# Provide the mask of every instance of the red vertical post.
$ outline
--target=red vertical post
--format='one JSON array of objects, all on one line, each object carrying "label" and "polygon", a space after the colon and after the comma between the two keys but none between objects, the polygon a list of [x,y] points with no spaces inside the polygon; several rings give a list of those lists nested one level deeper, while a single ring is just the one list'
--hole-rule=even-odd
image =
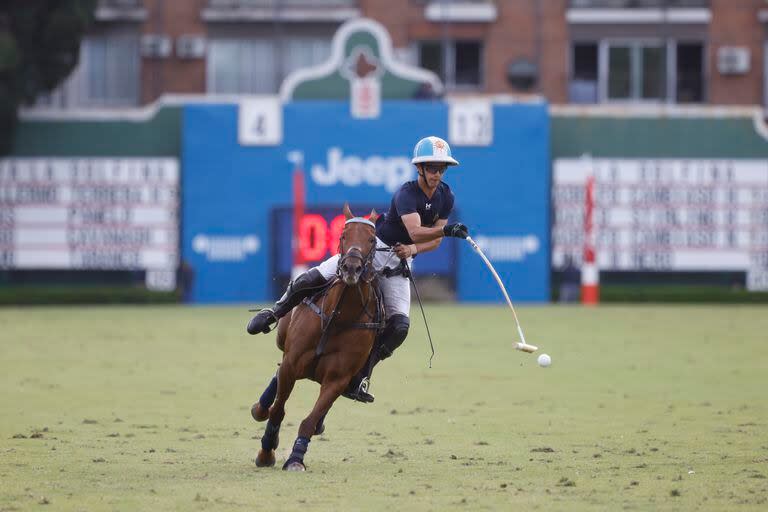
[{"label": "red vertical post", "polygon": [[595,182],[593,174],[588,174],[585,190],[585,206],[583,262],[581,272],[581,282],[582,280],[581,293],[582,303],[586,305],[595,305],[599,303],[599,272],[596,261],[596,241],[593,218],[594,206],[594,194]]},{"label": "red vertical post", "polygon": [[298,160],[292,176],[293,188],[293,210],[292,251],[293,255],[292,274],[292,279],[306,271],[306,261],[304,261],[301,245],[300,229],[305,207],[305,192],[304,173],[300,162]]}]

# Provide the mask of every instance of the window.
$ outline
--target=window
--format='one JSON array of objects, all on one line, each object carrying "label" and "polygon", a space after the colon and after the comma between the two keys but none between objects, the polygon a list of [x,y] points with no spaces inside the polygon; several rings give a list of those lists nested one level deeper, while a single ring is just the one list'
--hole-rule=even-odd
[{"label": "window", "polygon": [[271,39],[212,39],[209,44],[208,55],[208,92],[224,94],[257,93],[276,93],[286,75],[297,69],[318,64],[327,59],[330,54],[330,41],[322,38],[302,37],[284,38],[280,45]]},{"label": "window", "polygon": [[627,8],[686,8],[709,7],[710,0],[570,0],[570,6],[576,8],[600,8],[604,9]]},{"label": "window", "polygon": [[631,76],[632,70],[630,61],[631,59],[631,47],[613,46],[609,48],[608,81],[608,99],[630,99],[632,94],[631,81]]},{"label": "window", "polygon": [[139,104],[140,71],[139,44],[138,37],[128,35],[87,36],[81,43],[79,65],[65,82],[50,94],[39,98],[36,105],[41,107],[64,108],[131,107]]},{"label": "window", "polygon": [[572,44],[572,62],[569,89],[570,101],[574,103],[591,103],[603,101],[634,102],[668,102],[691,103],[704,101],[703,44],[699,42],[689,42],[641,40],[636,41],[604,40],[599,42],[576,42]]},{"label": "window", "polygon": [[634,42],[632,43],[609,43],[607,47],[608,56],[607,83],[607,100],[661,101],[666,99],[666,48],[660,44]]},{"label": "window", "polygon": [[598,44],[593,42],[585,43],[574,43],[572,49],[572,55],[571,78],[569,88],[569,98],[572,103],[596,103],[598,100]]},{"label": "window", "polygon": [[418,44],[418,64],[422,67],[435,72],[449,89],[472,89],[482,87],[482,43],[477,41],[451,40],[444,45],[441,41],[423,41]]},{"label": "window", "polygon": [[678,43],[676,50],[676,72],[677,76],[676,91],[676,98],[678,103],[697,103],[704,101],[704,94],[703,85],[704,81],[703,74],[704,67],[703,46],[699,43]]}]

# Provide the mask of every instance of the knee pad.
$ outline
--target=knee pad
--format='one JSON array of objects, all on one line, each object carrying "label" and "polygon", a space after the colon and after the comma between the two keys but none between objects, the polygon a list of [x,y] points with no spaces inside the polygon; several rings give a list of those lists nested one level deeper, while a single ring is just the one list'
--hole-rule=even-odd
[{"label": "knee pad", "polygon": [[407,316],[400,314],[395,314],[388,319],[381,337],[380,347],[381,359],[385,359],[391,356],[394,351],[403,343],[407,336],[409,329],[410,321]]}]

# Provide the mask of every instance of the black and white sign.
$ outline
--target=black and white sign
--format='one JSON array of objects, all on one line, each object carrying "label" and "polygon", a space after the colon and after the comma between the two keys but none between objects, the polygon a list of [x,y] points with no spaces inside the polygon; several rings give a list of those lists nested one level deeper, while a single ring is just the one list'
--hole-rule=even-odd
[{"label": "black and white sign", "polygon": [[597,262],[600,269],[622,271],[746,271],[750,289],[765,289],[768,270],[768,162],[764,160],[697,159],[693,160],[651,159],[585,159],[560,159],[555,162],[553,177],[553,266],[560,267],[568,253],[580,262],[583,247],[584,225],[584,185],[590,172],[595,175],[596,191],[594,217],[597,239]]},{"label": "black and white sign", "polygon": [[178,227],[179,191],[179,165],[175,158],[13,158],[0,160],[0,268],[15,269],[80,269],[153,270],[175,272],[179,259]]}]

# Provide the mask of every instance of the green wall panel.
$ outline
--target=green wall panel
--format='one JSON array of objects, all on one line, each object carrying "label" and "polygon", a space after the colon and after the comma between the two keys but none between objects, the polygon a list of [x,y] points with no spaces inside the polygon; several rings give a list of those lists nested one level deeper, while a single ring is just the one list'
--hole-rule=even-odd
[{"label": "green wall panel", "polygon": [[655,158],[759,158],[768,157],[768,141],[757,132],[752,117],[679,117],[673,118],[625,117],[565,116],[556,114],[551,117],[552,158],[576,157],[586,154],[596,157]]},{"label": "green wall panel", "polygon": [[39,156],[179,156],[181,147],[181,124],[182,106],[170,106],[159,109],[150,119],[140,121],[130,120],[27,120],[20,122],[17,130],[11,157]]}]

